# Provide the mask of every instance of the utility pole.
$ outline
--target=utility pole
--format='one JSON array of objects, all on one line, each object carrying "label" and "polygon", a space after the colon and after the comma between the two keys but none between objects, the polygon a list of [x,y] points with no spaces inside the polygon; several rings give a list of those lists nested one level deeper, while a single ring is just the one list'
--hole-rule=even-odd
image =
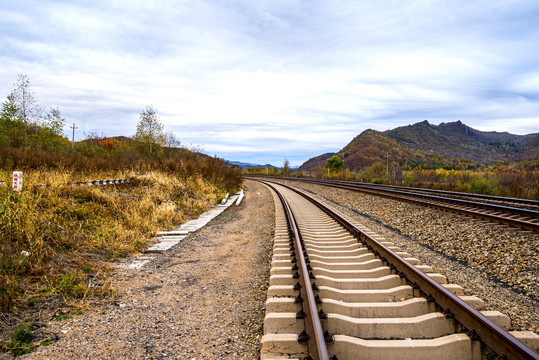
[{"label": "utility pole", "polygon": [[72,127],[69,127],[73,130],[72,135],[72,151],[74,151],[74,137],[75,129],[77,129],[79,128],[75,126],[75,123],[73,123]]}]

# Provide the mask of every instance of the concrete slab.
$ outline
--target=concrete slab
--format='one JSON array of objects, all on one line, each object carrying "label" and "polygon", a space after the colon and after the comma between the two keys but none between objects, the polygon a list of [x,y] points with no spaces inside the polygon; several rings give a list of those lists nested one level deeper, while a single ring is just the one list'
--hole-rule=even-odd
[{"label": "concrete slab", "polygon": [[186,236],[180,236],[176,237],[166,237],[162,238],[160,242],[150,247],[146,250],[147,253],[156,252],[162,252],[168,250],[183,240]]},{"label": "concrete slab", "polygon": [[[237,194],[230,196],[224,204],[217,205],[212,209],[200,215],[198,219],[191,220],[181,225],[175,229],[158,233],[158,238],[159,242],[150,247],[145,251],[148,253],[160,253],[168,250],[180,242],[190,233],[194,232],[208,224],[212,219],[219,215],[234,203],[240,195],[240,191]],[[140,264],[140,261],[136,260],[137,264]],[[140,265],[132,265],[136,267]],[[145,263],[139,266],[142,267]]]},{"label": "concrete slab", "polygon": [[161,236],[175,236],[188,235],[189,232],[184,230],[174,230],[172,231],[168,231],[160,232],[156,235]]}]

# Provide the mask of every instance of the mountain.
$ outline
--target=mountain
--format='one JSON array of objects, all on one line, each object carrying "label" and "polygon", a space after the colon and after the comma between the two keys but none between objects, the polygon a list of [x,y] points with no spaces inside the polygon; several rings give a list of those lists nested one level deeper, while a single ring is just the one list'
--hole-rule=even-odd
[{"label": "mountain", "polygon": [[[400,127],[382,132],[369,129],[357,136],[341,150],[336,154],[344,160],[345,167],[355,170],[371,165],[377,162],[395,162],[402,166],[406,165],[414,167],[420,165],[427,168],[433,168],[452,165],[464,161],[488,164],[498,161],[517,162],[539,159],[539,133],[524,135],[516,135],[505,132],[483,132],[472,128],[459,121],[434,125],[425,120],[416,124]],[[300,170],[306,171],[325,164],[325,160],[333,155],[328,153],[310,159],[300,166]]]},{"label": "mountain", "polygon": [[248,168],[261,168],[272,167],[280,169],[279,168],[270,164],[261,165],[259,164],[249,163],[236,161],[224,160],[227,162],[233,165],[241,166],[242,170]]},{"label": "mountain", "polygon": [[327,159],[331,158],[332,156],[336,155],[336,153],[330,152],[331,153],[327,153],[311,158],[302,164],[298,169],[300,171],[307,171],[310,169],[325,165]]}]

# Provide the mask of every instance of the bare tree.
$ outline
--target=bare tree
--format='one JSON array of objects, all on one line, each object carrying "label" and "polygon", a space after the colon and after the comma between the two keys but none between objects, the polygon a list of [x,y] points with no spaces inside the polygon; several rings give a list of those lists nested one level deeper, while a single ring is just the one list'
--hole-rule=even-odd
[{"label": "bare tree", "polygon": [[23,122],[24,128],[25,146],[28,146],[28,130],[30,126],[35,126],[40,121],[43,110],[39,105],[35,97],[35,93],[30,87],[30,82],[28,76],[26,75],[19,74],[17,82],[14,85],[12,92],[13,100],[17,110],[17,119]]},{"label": "bare tree", "polygon": [[180,147],[181,143],[181,142],[172,131],[168,131],[164,136],[165,142],[165,146],[172,148],[176,148]]}]

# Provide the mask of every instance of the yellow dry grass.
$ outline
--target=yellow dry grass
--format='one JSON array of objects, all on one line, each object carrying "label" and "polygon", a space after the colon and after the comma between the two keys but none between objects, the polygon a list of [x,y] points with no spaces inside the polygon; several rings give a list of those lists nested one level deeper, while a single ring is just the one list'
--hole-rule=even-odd
[{"label": "yellow dry grass", "polygon": [[[147,241],[160,230],[169,228],[199,214],[218,202],[226,190],[217,188],[199,175],[184,179],[163,171],[148,171],[142,174],[131,171],[104,171],[82,176],[69,169],[51,171],[44,169],[24,173],[23,193],[15,193],[10,190],[10,173],[0,170],[0,180],[6,181],[6,186],[0,188],[0,310],[8,310],[25,299],[38,297],[42,294],[56,293],[67,299],[82,298],[95,294],[110,293],[109,289],[93,286],[88,281],[90,274],[102,279],[101,283],[106,284],[107,261],[145,250]],[[130,178],[131,182],[125,185],[87,186],[71,186],[67,183],[82,180]],[[47,184],[44,188],[36,187],[37,184]]]}]

